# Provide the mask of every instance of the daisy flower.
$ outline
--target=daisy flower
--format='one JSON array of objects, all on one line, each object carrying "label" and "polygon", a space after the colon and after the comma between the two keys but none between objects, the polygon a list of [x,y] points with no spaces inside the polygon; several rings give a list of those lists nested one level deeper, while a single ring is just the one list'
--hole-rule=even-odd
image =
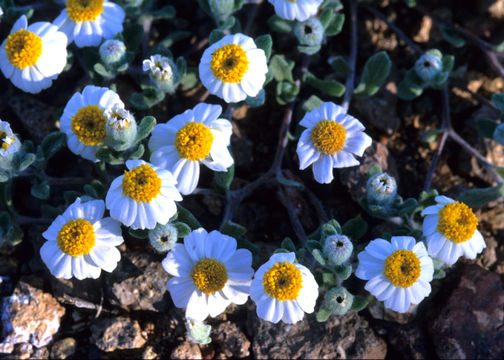
[{"label": "daisy flower", "polygon": [[105,0],[66,0],[66,7],[54,21],[53,24],[57,26],[67,35],[69,44],[74,40],[77,47],[98,46],[103,39],[111,39],[114,35],[123,31],[123,23],[125,16],[124,10],[118,5],[112,2]]},{"label": "daisy flower", "polygon": [[358,256],[359,264],[355,274],[359,278],[363,280],[370,280],[365,284],[365,289],[375,296],[380,301],[385,301],[385,307],[401,313],[407,312],[411,304],[418,304],[431,293],[430,281],[433,279],[434,267],[432,259],[428,255],[425,246],[421,241],[417,243],[413,237],[407,236],[396,236],[391,238],[391,242],[381,239],[376,239],[370,242]]},{"label": "daisy flower", "polygon": [[228,120],[219,118],[222,111],[221,106],[201,103],[181,114],[177,115],[166,123],[156,125],[149,141],[149,148],[152,153],[150,159],[152,163],[173,173],[177,180],[177,189],[184,195],[192,193],[196,187],[199,179],[200,163],[215,171],[225,172],[234,162],[227,147],[230,143],[230,137],[232,133],[232,125]]},{"label": "daisy flower", "polygon": [[204,51],[199,66],[199,76],[204,86],[213,94],[223,99],[230,104],[244,100],[248,97],[253,97],[257,96],[264,84],[268,70],[266,57],[264,51],[258,48],[252,38],[239,33],[237,34],[224,36],[221,40],[217,41]]},{"label": "daisy flower", "polygon": [[184,244],[177,243],[162,262],[163,268],[174,277],[167,282],[167,286],[175,306],[186,309],[186,318],[202,321],[209,315],[215,317],[221,313],[232,303],[242,305],[248,300],[251,278],[253,274],[252,264],[252,255],[250,251],[245,249],[238,249],[236,240],[215,230],[209,233],[202,228],[198,228],[185,237]]},{"label": "daisy flower", "polygon": [[300,169],[303,170],[313,163],[313,173],[316,181],[320,183],[330,183],[333,179],[332,168],[338,168],[349,167],[359,165],[359,161],[353,155],[362,156],[366,148],[370,146],[372,142],[371,138],[363,132],[364,126],[355,118],[345,113],[344,108],[331,102],[323,102],[321,107],[306,113],[300,123],[300,125],[306,128],[301,135],[297,147],[297,152],[300,163]]},{"label": "daisy flower", "polygon": [[8,37],[3,42],[0,48],[0,68],[4,76],[12,81],[13,85],[26,92],[35,94],[51,86],[53,81],[63,70],[67,61],[67,38],[64,33],[60,32],[57,27],[48,22],[37,22],[28,26],[26,15],[22,15],[14,24]]},{"label": "daisy flower", "polygon": [[77,198],[74,203],[69,206],[62,215],[59,215],[42,235],[47,240],[40,249],[41,257],[53,276],[60,278],[69,279],[73,276],[80,280],[87,278],[95,279],[99,277],[102,269],[108,272],[112,272],[116,268],[121,256],[116,246],[123,242],[120,223],[109,217],[103,218],[105,207],[104,200],[93,200],[81,204],[81,198]]},{"label": "daisy flower", "polygon": [[89,85],[84,88],[82,93],[77,92],[71,97],[66,106],[60,119],[61,125],[61,130],[67,134],[67,145],[72,152],[83,157],[91,161],[97,162],[95,154],[106,139],[106,127],[107,119],[104,111],[118,104],[120,108],[125,107],[123,103],[115,92],[107,88]]},{"label": "daisy flower", "polygon": [[444,196],[437,196],[435,199],[437,204],[426,208],[422,211],[422,215],[427,215],[424,220],[423,225],[423,234],[426,238],[429,255],[449,265],[454,264],[460,256],[464,256],[469,259],[474,259],[486,246],[485,242],[481,233],[477,230],[478,220],[471,209],[465,204]]},{"label": "daisy flower", "polygon": [[293,324],[303,319],[305,313],[312,313],[318,296],[318,285],[310,271],[304,266],[295,262],[295,253],[279,253],[272,255],[270,259],[257,270],[252,281],[250,295],[257,307],[257,315],[263,319],[275,323],[282,321],[289,324]]},{"label": "daisy flower", "polygon": [[11,129],[10,125],[8,122],[0,120],[0,160],[5,159],[10,155],[14,153],[20,149],[21,145],[20,141]]},{"label": "daisy flower", "polygon": [[323,0],[268,0],[274,6],[275,12],[279,17],[289,20],[293,20],[304,21],[318,12],[318,9]]},{"label": "daisy flower", "polygon": [[128,160],[126,163],[127,171],[122,175],[113,180],[107,193],[106,198],[106,205],[110,212],[111,217],[119,221],[126,226],[136,229],[151,229],[155,228],[157,223],[164,225],[178,211],[174,201],[181,201],[182,197],[175,187],[176,181],[170,172],[152,165],[142,160]]}]

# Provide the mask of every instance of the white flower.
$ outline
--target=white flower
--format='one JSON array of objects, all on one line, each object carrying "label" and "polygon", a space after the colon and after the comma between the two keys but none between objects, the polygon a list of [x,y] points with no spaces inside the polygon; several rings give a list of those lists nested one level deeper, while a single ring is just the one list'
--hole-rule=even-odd
[{"label": "white flower", "polygon": [[8,37],[2,44],[0,50],[0,68],[4,76],[9,79],[17,87],[26,92],[35,94],[51,86],[52,80],[56,79],[63,70],[67,61],[67,38],[64,33],[60,32],[57,27],[48,22],[37,22],[28,26],[26,15],[22,15],[14,24]]},{"label": "white flower", "polygon": [[428,255],[425,246],[421,241],[417,243],[413,237],[405,236],[396,236],[391,238],[391,242],[381,239],[376,239],[370,242],[358,256],[359,264],[355,274],[359,279],[369,280],[364,287],[380,301],[385,301],[385,307],[401,313],[407,312],[411,304],[418,304],[431,293],[430,281],[432,281],[434,270],[433,261]]},{"label": "white flower", "polygon": [[151,229],[155,228],[157,223],[164,225],[178,211],[174,201],[181,201],[182,197],[175,187],[176,181],[170,172],[152,165],[141,160],[129,160],[125,162],[128,170],[122,175],[113,180],[107,193],[106,198],[106,205],[110,212],[111,217],[119,221],[125,225],[134,229]]},{"label": "white flower", "polygon": [[61,130],[67,134],[67,145],[72,152],[83,157],[91,161],[98,161],[95,155],[97,151],[106,139],[106,124],[107,120],[104,111],[112,107],[117,104],[121,109],[124,105],[117,94],[113,91],[107,88],[89,85],[84,88],[82,94],[78,92],[71,97],[66,106],[60,119],[61,125]]},{"label": "white flower", "polygon": [[323,0],[268,0],[274,6],[275,12],[279,17],[289,20],[293,20],[304,21],[318,12],[318,9]]},{"label": "white flower", "polygon": [[114,35],[123,31],[123,23],[125,16],[124,10],[118,5],[112,2],[105,0],[67,0],[66,7],[54,21],[53,23],[57,26],[67,35],[69,44],[74,40],[77,47],[98,46],[103,39],[111,39]]},{"label": "white flower", "polygon": [[221,313],[232,303],[242,305],[248,300],[251,278],[253,274],[252,264],[252,255],[250,251],[245,249],[236,249],[237,245],[236,240],[217,231],[207,232],[202,227],[191,232],[184,240],[184,244],[176,244],[161,263],[164,269],[174,277],[167,282],[167,286],[175,306],[182,308],[186,307],[186,318],[202,321],[209,315],[215,317]]},{"label": "white flower", "polygon": [[248,97],[256,97],[262,88],[265,81],[268,70],[266,57],[264,51],[258,48],[252,38],[239,33],[237,34],[224,36],[221,40],[217,41],[204,51],[199,66],[199,76],[204,86],[213,94],[223,99],[230,104],[244,100]]},{"label": "white flower", "polygon": [[157,54],[152,56],[148,59],[143,60],[142,67],[144,72],[149,72],[152,77],[157,80],[161,81],[165,81],[169,80],[173,77],[174,73],[174,68],[176,71],[176,66],[170,58]]},{"label": "white flower", "polygon": [[10,155],[16,152],[20,149],[21,145],[20,141],[11,129],[10,125],[8,122],[0,120],[0,160],[5,159]]},{"label": "white flower", "polygon": [[107,120],[107,125],[108,125],[116,129],[124,129],[128,127],[133,123],[135,123],[135,120],[132,114],[121,105],[122,103],[117,102],[111,107],[105,109],[104,114]]},{"label": "white flower", "polygon": [[422,211],[422,215],[427,215],[424,220],[423,225],[423,234],[426,238],[429,255],[449,265],[454,264],[460,256],[464,256],[470,259],[475,259],[480,252],[486,247],[482,234],[477,230],[478,220],[470,208],[465,204],[444,196],[437,196],[435,199],[437,204],[426,208]]},{"label": "white flower", "polygon": [[323,102],[321,107],[306,113],[299,125],[307,128],[301,135],[297,147],[297,152],[300,163],[300,169],[303,170],[313,163],[313,173],[316,181],[320,183],[330,183],[333,179],[332,168],[338,168],[349,167],[359,165],[359,161],[352,155],[362,156],[366,148],[370,146],[372,142],[371,138],[363,132],[364,126],[355,118],[345,113],[343,108],[331,102]]},{"label": "white flower", "polygon": [[150,160],[154,164],[172,172],[177,179],[177,189],[184,195],[192,193],[196,187],[199,179],[200,162],[212,170],[224,172],[233,164],[233,160],[227,148],[230,143],[230,137],[232,133],[232,125],[228,120],[219,118],[223,108],[219,105],[212,105],[201,102],[192,109],[187,110],[183,113],[175,116],[166,123],[156,125],[149,141],[149,148],[152,154]]},{"label": "white flower", "polygon": [[74,203],[67,208],[63,214],[58,216],[42,235],[47,240],[40,249],[41,257],[53,276],[60,278],[69,279],[73,276],[80,280],[87,278],[99,278],[102,269],[108,272],[112,272],[116,268],[121,256],[116,246],[123,242],[120,223],[109,217],[103,218],[105,207],[104,200],[94,200],[82,203],[78,197]]},{"label": "white flower", "polygon": [[271,256],[271,258],[257,270],[252,281],[250,298],[256,303],[257,309],[257,315],[263,319],[275,323],[282,321],[289,324],[293,324],[303,319],[305,313],[312,313],[318,296],[318,285],[310,271],[304,266],[295,262],[295,253],[278,253]]}]

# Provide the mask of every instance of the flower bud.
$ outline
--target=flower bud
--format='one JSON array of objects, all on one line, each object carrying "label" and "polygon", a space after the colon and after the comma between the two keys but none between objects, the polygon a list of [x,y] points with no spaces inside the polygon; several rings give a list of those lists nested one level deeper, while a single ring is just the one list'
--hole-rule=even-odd
[{"label": "flower bud", "polygon": [[122,151],[131,147],[134,143],[137,133],[137,125],[133,116],[130,112],[117,104],[105,111],[104,114],[107,119],[106,126],[107,137],[106,140],[106,144],[117,151]]},{"label": "flower bud", "polygon": [[172,249],[176,242],[177,242],[178,234],[177,228],[169,223],[165,225],[158,224],[154,229],[149,231],[149,238],[151,246],[159,252],[167,252]]},{"label": "flower bud", "polygon": [[0,120],[0,169],[6,170],[8,171],[12,169],[12,160],[16,152],[20,150],[21,146],[21,143],[17,137],[13,132],[10,127],[9,123],[4,121]]},{"label": "flower bud", "polygon": [[298,40],[300,44],[305,45],[312,46],[319,45],[322,43],[324,36],[324,30],[323,26],[320,21],[316,18],[310,18],[303,22],[298,22],[294,30],[294,33]]},{"label": "flower bud", "polygon": [[328,259],[331,264],[336,265],[341,265],[348,260],[352,253],[353,249],[353,244],[347,236],[338,234],[337,235],[333,235],[326,238],[324,244],[323,248],[323,252],[324,256]]},{"label": "flower bud", "polygon": [[371,204],[375,204],[384,206],[392,203],[397,195],[397,184],[395,178],[385,173],[376,174],[369,178],[367,182],[367,201]]},{"label": "flower bud", "polygon": [[323,306],[328,309],[332,311],[333,314],[338,315],[343,315],[347,313],[351,308],[353,303],[354,297],[351,293],[348,292],[346,288],[342,287],[333,288],[325,294]]},{"label": "flower bud", "polygon": [[180,79],[180,76],[176,65],[172,59],[157,54],[150,57],[150,58],[143,61],[143,71],[148,72],[152,82],[162,91],[168,93],[174,93]]},{"label": "flower bud", "polygon": [[205,345],[210,343],[211,341],[210,335],[211,331],[211,325],[207,325],[204,321],[200,321],[191,319],[186,320],[186,327],[187,333],[186,335],[188,339],[200,345]]},{"label": "flower bud", "polygon": [[99,54],[102,61],[105,65],[109,66],[113,66],[124,60],[125,55],[126,51],[126,46],[122,41],[113,39],[109,39],[102,43],[99,49]]},{"label": "flower bud", "polygon": [[442,60],[437,56],[430,54],[425,54],[420,57],[416,62],[414,67],[417,75],[424,81],[429,82],[433,80],[442,70]]},{"label": "flower bud", "polygon": [[231,15],[234,9],[234,0],[209,0],[209,5],[212,13],[217,20],[220,20],[225,19],[230,15]]}]

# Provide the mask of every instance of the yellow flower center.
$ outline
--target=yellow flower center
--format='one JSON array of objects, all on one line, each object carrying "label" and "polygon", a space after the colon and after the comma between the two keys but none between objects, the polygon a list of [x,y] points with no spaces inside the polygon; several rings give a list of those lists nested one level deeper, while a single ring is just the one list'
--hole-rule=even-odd
[{"label": "yellow flower center", "polygon": [[241,81],[245,73],[247,72],[249,64],[246,53],[240,45],[228,44],[214,51],[212,55],[211,68],[213,75],[225,83],[237,83]]},{"label": "yellow flower center", "polygon": [[3,131],[0,131],[0,149],[6,151],[11,144],[12,144],[14,139],[11,137],[9,137],[7,133]]},{"label": "yellow flower center", "polygon": [[67,0],[66,8],[69,18],[75,22],[92,21],[97,19],[97,17],[101,15],[103,11],[103,6],[104,0]]},{"label": "yellow flower center", "polygon": [[390,280],[390,282],[396,286],[407,288],[414,284],[420,275],[420,261],[415,253],[410,250],[397,250],[390,254],[385,261],[385,265],[383,274]]},{"label": "yellow flower center", "polygon": [[153,169],[147,163],[142,165],[138,166],[129,171],[125,171],[125,175],[122,181],[122,193],[138,202],[145,202],[149,203],[153,199],[160,193],[161,185],[161,180]]},{"label": "yellow flower center", "polygon": [[446,236],[446,238],[456,243],[462,243],[472,238],[478,224],[478,220],[470,208],[466,204],[458,202],[445,205],[439,212],[440,218],[436,227],[437,231]]},{"label": "yellow flower center", "polygon": [[73,133],[76,134],[80,142],[88,146],[93,146],[100,145],[105,140],[106,134],[106,118],[102,110],[96,105],[89,105],[80,109],[72,118],[71,125]]},{"label": "yellow flower center", "polygon": [[15,66],[20,69],[24,69],[27,67],[35,65],[42,53],[42,39],[34,33],[24,29],[21,29],[8,36],[5,46],[5,50],[9,61]]},{"label": "yellow flower center", "polygon": [[264,274],[262,284],[264,287],[266,293],[271,296],[280,301],[291,300],[295,300],[298,298],[299,292],[302,287],[302,280],[301,271],[296,268],[294,264],[285,261],[283,262],[278,262]]},{"label": "yellow flower center", "polygon": [[194,161],[205,159],[209,155],[213,141],[213,136],[208,127],[201,123],[194,122],[190,122],[176,132],[175,146],[181,158],[183,158]]},{"label": "yellow flower center", "polygon": [[61,251],[71,256],[76,257],[84,254],[88,254],[95,244],[95,234],[93,226],[89,221],[82,219],[75,219],[67,222],[58,233],[57,238],[57,243]]},{"label": "yellow flower center", "polygon": [[192,270],[190,275],[194,282],[194,283],[198,290],[205,294],[209,295],[223,289],[227,281],[227,270],[222,263],[211,258],[203,258],[196,263]]},{"label": "yellow flower center", "polygon": [[311,133],[311,139],[315,147],[322,153],[328,155],[333,155],[337,153],[343,149],[346,137],[346,131],[343,125],[339,123],[333,121],[325,120],[321,120],[312,128]]}]

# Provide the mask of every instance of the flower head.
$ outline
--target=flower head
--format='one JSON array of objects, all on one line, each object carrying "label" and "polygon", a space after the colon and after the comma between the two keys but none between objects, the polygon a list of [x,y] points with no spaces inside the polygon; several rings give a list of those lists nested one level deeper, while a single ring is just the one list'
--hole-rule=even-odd
[{"label": "flower head", "polygon": [[22,15],[14,24],[8,37],[5,39],[0,48],[0,69],[6,78],[10,79],[15,86],[26,92],[33,93],[37,93],[51,86],[53,81],[63,70],[66,64],[67,58],[67,38],[64,33],[58,31],[58,27],[46,22],[36,22],[29,26],[25,15]]},{"label": "flower head", "polygon": [[385,307],[401,313],[407,312],[411,304],[419,304],[424,298],[430,294],[431,289],[430,282],[433,278],[434,268],[433,261],[428,255],[425,246],[421,241],[417,243],[413,237],[405,236],[396,236],[391,238],[391,242],[381,239],[372,240],[358,256],[359,264],[355,274],[359,279],[369,280],[364,287],[380,301],[385,301]]},{"label": "flower head", "polygon": [[100,57],[104,64],[111,66],[115,65],[122,61],[125,57],[126,51],[126,46],[122,41],[114,39],[109,39],[102,43],[99,48],[99,53]]},{"label": "flower head", "polygon": [[304,45],[313,46],[320,45],[324,38],[324,28],[320,21],[316,18],[310,18],[305,21],[297,23],[295,29],[294,27],[294,32],[299,42]]},{"label": "flower head", "polygon": [[117,94],[111,90],[107,88],[89,85],[84,88],[82,93],[77,92],[71,97],[66,106],[60,119],[61,123],[61,130],[67,134],[67,145],[72,152],[83,157],[91,161],[98,161],[95,155],[97,150],[101,147],[105,140],[107,135],[107,119],[104,112],[116,105],[124,109],[124,105]]},{"label": "flower head", "polygon": [[119,221],[126,226],[136,229],[151,229],[155,228],[157,223],[164,225],[177,211],[176,206],[174,201],[181,201],[182,197],[175,187],[176,181],[170,172],[152,165],[141,160],[128,160],[126,163],[127,170],[120,176],[113,180],[106,196],[106,205],[110,212],[111,217]]},{"label": "flower head", "polygon": [[363,132],[364,126],[355,118],[345,113],[343,108],[331,102],[323,102],[321,107],[306,113],[300,123],[300,125],[306,128],[301,135],[297,147],[297,152],[300,162],[300,169],[303,170],[313,163],[313,172],[316,181],[320,183],[330,183],[333,179],[332,169],[359,165],[359,161],[353,155],[362,156],[366,148],[370,146],[372,141],[370,137]]},{"label": "flower head", "polygon": [[289,20],[293,20],[304,21],[318,12],[318,9],[323,0],[268,0],[274,7],[276,14],[280,17]]},{"label": "flower head", "polygon": [[149,231],[149,235],[148,235],[151,246],[159,252],[166,252],[172,249],[177,241],[178,236],[178,232],[176,227],[169,223],[164,225],[158,224],[153,230]]},{"label": "flower head", "polygon": [[441,58],[432,54],[424,54],[417,60],[414,67],[415,71],[420,78],[425,81],[432,81],[442,70],[442,62]]},{"label": "flower head", "polygon": [[199,162],[215,171],[226,171],[233,164],[233,160],[227,148],[229,144],[232,131],[231,123],[225,119],[219,118],[222,111],[221,106],[201,103],[181,114],[177,115],[164,124],[157,124],[149,141],[149,148],[151,152],[150,162],[172,172],[177,179],[177,189],[184,195],[192,193],[196,187],[199,179]]},{"label": "flower head", "polygon": [[353,249],[353,244],[347,236],[337,234],[339,235],[333,235],[326,238],[324,244],[323,249],[323,253],[330,262],[334,265],[341,265],[349,259],[352,253]]},{"label": "flower head", "polygon": [[20,141],[11,129],[10,125],[8,122],[0,120],[0,159],[6,159],[10,155],[18,151],[21,145]]},{"label": "flower head", "polygon": [[186,318],[202,321],[209,315],[215,317],[221,313],[232,303],[241,305],[247,301],[250,288],[250,280],[253,274],[252,264],[252,255],[250,251],[245,249],[236,249],[237,245],[236,240],[217,231],[208,232],[201,228],[191,232],[184,240],[184,244],[175,244],[162,263],[164,269],[174,277],[168,281],[167,286],[175,306],[186,309]]},{"label": "flower head", "polygon": [[122,151],[131,147],[135,143],[137,132],[137,125],[134,117],[130,112],[122,107],[120,103],[115,103],[113,106],[105,110],[104,114],[106,118],[106,143],[116,151]]},{"label": "flower head", "polygon": [[370,204],[388,205],[396,198],[397,192],[397,184],[395,178],[385,173],[380,174],[376,174],[369,178],[367,182],[367,186],[366,193],[367,199]]},{"label": "flower head", "polygon": [[147,59],[143,60],[142,68],[144,72],[148,72],[151,80],[160,90],[169,93],[174,93],[180,81],[180,75],[177,67],[175,63],[171,58],[156,54]]},{"label": "flower head", "polygon": [[262,319],[276,323],[281,320],[286,323],[293,324],[303,319],[305,313],[312,313],[318,296],[318,285],[310,271],[304,266],[295,261],[295,253],[278,253],[271,256],[271,258],[257,270],[252,281],[251,290],[251,298],[256,303],[257,309],[257,315]]},{"label": "flower head", "polygon": [[217,41],[204,51],[199,66],[199,72],[200,78],[204,86],[213,94],[223,99],[230,104],[244,100],[248,97],[255,97],[259,93],[265,81],[268,70],[266,58],[264,51],[258,48],[253,39],[245,35],[239,33],[237,34],[224,36],[221,40]]},{"label": "flower head", "polygon": [[60,278],[69,279],[73,276],[80,280],[87,278],[99,278],[102,269],[108,272],[112,272],[120,259],[120,252],[115,247],[123,242],[120,223],[109,217],[103,218],[105,207],[104,200],[93,200],[81,204],[81,198],[77,198],[74,203],[67,208],[63,214],[58,216],[42,235],[47,240],[40,249],[41,257],[53,276]]},{"label": "flower head", "polygon": [[53,22],[63,32],[67,35],[70,44],[74,40],[77,47],[98,46],[102,39],[111,39],[114,35],[123,31],[123,23],[125,16],[124,10],[118,5],[107,0],[66,0],[66,7]]},{"label": "flower head", "polygon": [[437,204],[426,208],[422,211],[422,215],[426,215],[423,224],[423,233],[426,239],[429,255],[449,265],[454,264],[460,256],[464,256],[470,259],[474,259],[486,246],[485,242],[481,233],[477,230],[478,220],[470,208],[465,204],[444,196],[437,196],[435,199]]}]

